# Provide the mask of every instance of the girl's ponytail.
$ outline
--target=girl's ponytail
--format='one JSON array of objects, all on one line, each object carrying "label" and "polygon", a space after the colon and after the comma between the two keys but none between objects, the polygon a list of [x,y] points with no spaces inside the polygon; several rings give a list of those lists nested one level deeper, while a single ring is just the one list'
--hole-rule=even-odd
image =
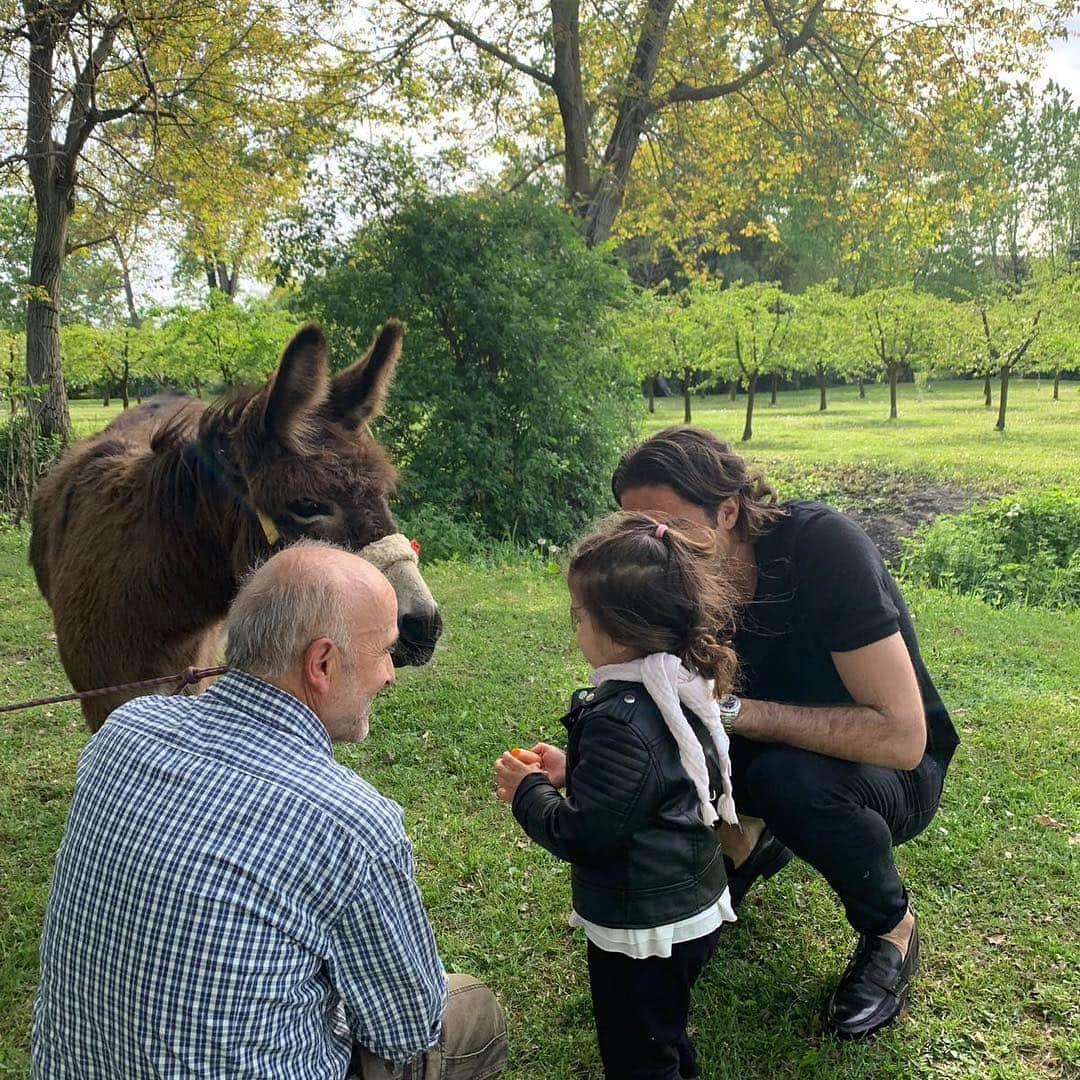
[{"label": "girl's ponytail", "polygon": [[738,669],[738,662],[736,654],[730,646],[719,640],[711,629],[699,626],[692,635],[688,646],[682,658],[686,665],[714,683],[716,697],[720,698],[729,693],[735,682]]}]

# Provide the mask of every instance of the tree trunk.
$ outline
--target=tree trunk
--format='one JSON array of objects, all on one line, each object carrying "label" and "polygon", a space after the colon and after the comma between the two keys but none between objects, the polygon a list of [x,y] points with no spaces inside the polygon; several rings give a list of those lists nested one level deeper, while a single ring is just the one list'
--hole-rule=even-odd
[{"label": "tree trunk", "polygon": [[111,401],[111,382],[107,379],[106,379],[104,391],[102,397],[102,406],[105,408],[109,408]]},{"label": "tree trunk", "polygon": [[18,393],[16,389],[17,377],[16,351],[14,339],[9,341],[9,367],[7,372],[8,392],[8,401],[11,420],[14,420],[17,411]]},{"label": "tree trunk", "polygon": [[[56,118],[53,85],[56,44],[62,33],[60,9],[52,5],[25,4],[30,51],[26,103],[27,111],[26,154],[37,216],[26,321],[26,367],[29,384],[44,387],[43,396],[31,407],[40,431],[47,436],[59,435],[64,442],[70,438],[71,426],[62,373],[59,330],[60,283],[66,248],[68,226],[74,207],[75,161],[89,131],[89,113],[82,115],[83,125],[77,126],[74,101],[68,127],[70,135],[62,147],[55,139]],[[109,44],[99,40],[94,54]],[[88,104],[80,98],[80,107]]]},{"label": "tree trunk", "polygon": [[747,379],[747,406],[746,410],[744,431],[742,437],[742,441],[749,441],[752,437],[752,423],[757,377],[756,371]]},{"label": "tree trunk", "polygon": [[564,139],[564,181],[574,212],[583,217],[587,214],[587,194],[591,188],[588,164],[588,110],[582,84],[580,50],[579,0],[550,0],[552,24],[553,74],[554,87],[563,125]]},{"label": "tree trunk", "polygon": [[684,374],[684,422],[690,425],[692,419],[691,412],[691,382],[693,373],[692,369],[686,368]]},{"label": "tree trunk", "polygon": [[1004,432],[1006,424],[1005,419],[1006,415],[1008,391],[1009,379],[1011,369],[1009,363],[1004,363],[1000,369],[1000,380],[999,409],[997,421],[995,425],[997,431]]},{"label": "tree trunk", "polygon": [[64,190],[53,184],[45,197],[36,199],[37,221],[30,277],[30,295],[27,306],[26,345],[27,374],[31,385],[44,386],[43,395],[34,407],[38,424],[43,436],[59,435],[65,443],[71,438],[71,424],[63,378],[60,348],[60,284],[69,220],[74,206],[70,189]]},{"label": "tree trunk", "polygon": [[201,399],[201,380],[197,375],[193,379],[194,388],[198,399]]},{"label": "tree trunk", "polygon": [[801,390],[801,376],[799,372],[794,372],[793,377],[794,388],[797,392]]},{"label": "tree trunk", "polygon": [[[584,232],[587,245],[593,246],[607,239],[623,202],[627,181],[648,115],[649,103],[675,0],[648,0],[642,21],[634,58],[624,84],[615,123],[583,214]],[[571,193],[571,204],[581,201]]]},{"label": "tree trunk", "polygon": [[817,371],[819,390],[819,411],[827,411],[827,392],[824,368],[818,364]]},{"label": "tree trunk", "polygon": [[773,371],[771,379],[771,392],[770,405],[774,407],[777,403],[778,379],[778,373]]},{"label": "tree trunk", "polygon": [[860,399],[865,399],[866,395],[865,390],[865,381],[863,376],[859,375],[857,380],[858,384],[858,395]]},{"label": "tree trunk", "polygon": [[129,344],[126,333],[125,335],[122,368],[121,390],[123,409],[128,410],[130,402],[130,363]]},{"label": "tree trunk", "polygon": [[[126,254],[118,236],[114,235],[112,241],[122,273],[122,280],[129,319],[129,324],[132,328],[137,329],[141,328],[142,320],[138,313],[135,302],[129,266]],[[125,409],[127,405],[125,400]]]},{"label": "tree trunk", "polygon": [[650,376],[648,380],[648,410],[650,414],[655,414],[655,398],[656,376]]},{"label": "tree trunk", "polygon": [[898,365],[890,365],[889,370],[890,400],[890,419],[898,419],[897,402],[897,389]]},{"label": "tree trunk", "polygon": [[238,289],[239,273],[239,268],[235,267],[231,273],[227,265],[222,261],[217,261],[217,288],[231,299],[235,298]]},{"label": "tree trunk", "polygon": [[732,402],[736,401],[738,389],[738,380],[734,378],[730,381],[729,390],[729,395]]},{"label": "tree trunk", "polygon": [[1059,389],[1062,371],[1060,368],[1055,370],[1055,375],[1053,387],[1053,400],[1060,400],[1059,393]]},{"label": "tree trunk", "polygon": [[991,377],[989,373],[986,373],[984,380],[984,406],[988,408],[992,407],[992,398]]}]

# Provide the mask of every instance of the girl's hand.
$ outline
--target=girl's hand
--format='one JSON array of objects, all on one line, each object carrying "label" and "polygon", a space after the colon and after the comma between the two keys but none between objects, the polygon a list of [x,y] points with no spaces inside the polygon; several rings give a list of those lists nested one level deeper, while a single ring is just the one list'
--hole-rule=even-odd
[{"label": "girl's hand", "polygon": [[494,769],[497,788],[496,793],[500,800],[511,806],[517,789],[524,777],[530,774],[543,771],[538,763],[527,764],[514,757],[510,751],[506,751],[495,763]]},{"label": "girl's hand", "polygon": [[566,778],[566,756],[563,751],[551,745],[544,743],[538,743],[531,750],[540,757],[540,768],[545,772],[553,786],[560,789],[565,788]]}]

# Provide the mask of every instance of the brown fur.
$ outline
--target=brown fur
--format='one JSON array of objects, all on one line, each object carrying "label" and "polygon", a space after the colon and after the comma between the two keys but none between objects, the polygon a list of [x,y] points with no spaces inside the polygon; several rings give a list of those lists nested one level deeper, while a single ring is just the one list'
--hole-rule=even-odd
[{"label": "brown fur", "polygon": [[[210,407],[180,395],[156,399],[122,415],[102,432],[73,445],[40,485],[34,499],[30,559],[41,591],[52,608],[59,653],[74,688],[82,690],[149,678],[218,662],[225,612],[244,572],[271,551],[253,508],[271,516],[285,542],[312,535],[355,550],[396,530],[386,502],[396,475],[383,449],[367,434],[366,423],[381,406],[400,352],[401,324],[389,322],[366,357],[331,379],[322,329],[312,324],[303,328],[286,349],[278,369],[265,387],[237,392]],[[92,731],[130,694],[85,702],[83,712]],[[314,503],[328,513],[297,515]]]}]

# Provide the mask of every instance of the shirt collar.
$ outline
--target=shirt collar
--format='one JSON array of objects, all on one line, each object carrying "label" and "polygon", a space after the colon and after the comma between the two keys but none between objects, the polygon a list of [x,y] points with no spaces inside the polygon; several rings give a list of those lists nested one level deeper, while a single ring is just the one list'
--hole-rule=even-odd
[{"label": "shirt collar", "polygon": [[249,673],[233,669],[216,681],[201,697],[218,702],[228,708],[242,712],[256,719],[262,724],[288,732],[332,756],[332,742],[324,725],[315,713],[301,701],[286,691]]}]

